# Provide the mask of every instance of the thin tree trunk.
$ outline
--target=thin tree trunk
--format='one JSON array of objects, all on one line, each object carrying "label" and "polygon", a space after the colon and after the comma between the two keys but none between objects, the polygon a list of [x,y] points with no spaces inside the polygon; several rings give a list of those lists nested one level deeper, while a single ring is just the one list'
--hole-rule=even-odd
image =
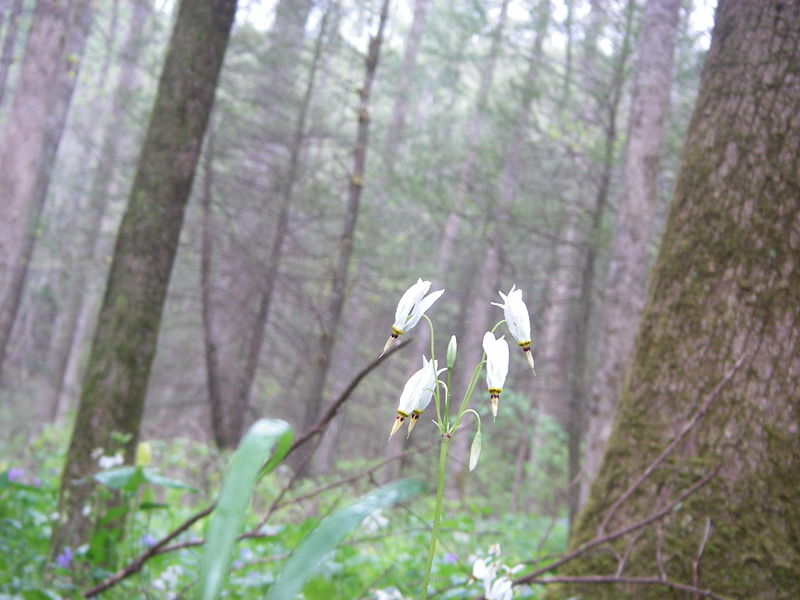
[{"label": "thin tree trunk", "polygon": [[119,147],[122,139],[118,123],[121,116],[126,114],[138,82],[137,64],[145,42],[145,24],[151,12],[149,0],[135,0],[126,39],[121,50],[121,65],[100,151],[93,172],[93,178],[88,197],[88,205],[82,223],[85,229],[77,255],[77,262],[85,264],[86,268],[74,270],[74,277],[65,310],[64,322],[60,328],[64,333],[57,337],[49,363],[53,365],[51,377],[55,385],[50,400],[51,412],[50,417],[53,421],[66,410],[69,399],[65,393],[67,371],[71,353],[81,351],[76,341],[79,329],[78,324],[84,303],[91,301],[86,292],[86,283],[96,277],[102,277],[94,265],[102,264],[98,246],[103,221],[113,180],[118,164]]},{"label": "thin tree trunk", "polygon": [[466,126],[466,153],[460,165],[459,189],[453,209],[448,213],[437,253],[436,272],[440,278],[449,271],[451,256],[459,235],[465,197],[472,196],[474,184],[474,171],[477,161],[477,154],[483,131],[488,96],[493,83],[497,61],[503,40],[503,32],[506,23],[509,0],[503,0],[497,23],[493,31],[490,49],[484,60],[480,73],[479,87],[475,99],[475,108]]},{"label": "thin tree trunk", "polygon": [[214,126],[209,127],[204,157],[202,204],[203,213],[202,220],[201,253],[200,268],[202,317],[204,341],[206,376],[211,422],[211,430],[217,448],[229,448],[229,430],[221,384],[217,340],[213,330],[215,319],[213,302],[211,270],[212,266],[212,220],[215,141]]},{"label": "thin tree trunk", "polygon": [[[207,350],[213,345],[214,360],[206,360],[206,368],[216,370],[208,375],[208,381],[215,384],[208,390],[215,443],[222,448],[231,448],[236,446],[243,432],[246,418],[251,411],[249,400],[259,361],[289,218],[289,205],[298,170],[303,134],[294,130],[291,141],[284,143],[263,143],[259,149],[261,163],[273,166],[268,169],[271,189],[267,196],[275,194],[278,216],[275,224],[265,221],[265,212],[260,205],[254,214],[245,216],[255,222],[263,222],[263,228],[273,227],[273,236],[263,277],[254,276],[252,269],[235,264],[236,257],[221,255],[221,268],[227,267],[232,273],[232,281],[226,284],[226,289],[244,290],[241,295],[234,296],[228,292],[215,296],[211,278],[203,295],[204,302],[215,304],[214,321],[206,329]],[[279,97],[281,102],[292,109],[299,104],[300,119],[304,128],[310,96],[295,100],[295,87],[300,54],[303,47],[305,25],[313,3],[309,0],[282,0],[276,7],[276,20],[269,33],[269,49],[263,69],[264,94]],[[269,138],[280,139],[286,135],[286,118],[271,106],[265,111],[266,128]],[[242,334],[233,340],[224,340],[223,335],[234,314],[241,323]],[[283,162],[282,150],[288,146],[290,173],[283,173],[275,165]],[[253,312],[242,310],[242,297],[256,298]],[[210,253],[213,241],[210,236],[206,241]],[[254,303],[247,301],[248,309]]]},{"label": "thin tree trunk", "polygon": [[404,54],[391,117],[388,134],[386,140],[386,154],[387,163],[391,163],[404,135],[408,100],[411,91],[413,75],[416,67],[418,53],[424,29],[431,0],[415,0],[413,18],[410,30],[406,40]]},{"label": "thin tree trunk", "polygon": [[[793,600],[800,597],[800,553],[797,542],[800,519],[800,436],[800,234],[800,204],[797,193],[797,175],[800,170],[800,1],[753,2],[721,1],[662,242],[648,292],[648,300],[635,345],[633,362],[620,397],[614,427],[599,474],[569,544],[575,549],[602,531],[613,531],[648,517],[705,477],[712,479],[653,526],[597,549],[563,569],[573,575],[614,573],[624,552],[625,576],[659,576],[659,570],[671,580],[710,589],[720,597],[753,600]],[[589,597],[600,600],[686,598],[690,595],[652,587],[606,586],[561,586],[550,598]]]},{"label": "thin tree trunk", "polygon": [[568,106],[571,94],[571,88],[573,76],[573,72],[574,20],[574,0],[564,0],[566,10],[565,29],[566,40],[564,73],[563,82],[562,98],[563,106]]},{"label": "thin tree trunk", "polygon": [[74,0],[70,2],[59,2],[55,0],[38,0],[11,110],[3,129],[0,150],[0,197],[3,203],[4,218],[0,223],[0,334],[0,374],[6,357],[8,344],[27,276],[29,263],[35,244],[40,215],[46,198],[52,169],[66,121],[91,22],[91,0]]},{"label": "thin tree trunk", "polygon": [[[500,247],[502,236],[495,233],[509,225],[511,220],[509,213],[513,200],[517,194],[516,174],[522,169],[521,160],[525,137],[523,133],[528,130],[531,111],[538,81],[539,68],[542,57],[542,49],[549,19],[549,0],[543,0],[538,7],[539,18],[529,60],[522,87],[522,96],[515,115],[511,138],[506,145],[502,171],[499,176],[499,196],[496,207],[487,206],[487,227],[485,247],[477,281],[483,283],[473,294],[465,320],[467,327],[465,333],[466,343],[462,344],[460,368],[456,381],[458,393],[462,393],[466,388],[472,367],[480,361],[483,350],[479,341],[491,325],[493,308],[487,298],[493,297],[500,282],[502,248]],[[455,484],[450,492],[460,498],[464,495],[468,460],[469,435],[455,435],[451,448],[451,470],[455,472]],[[485,407],[480,395],[476,393],[475,406],[479,409]],[[521,388],[530,387],[523,384]]]},{"label": "thin tree trunk", "polygon": [[359,91],[358,128],[354,152],[354,162],[349,184],[347,208],[344,225],[339,241],[339,251],[326,311],[320,338],[317,344],[318,350],[312,361],[312,371],[303,420],[303,430],[307,430],[316,422],[321,409],[326,382],[338,327],[344,303],[347,278],[353,247],[353,239],[359,212],[361,194],[364,182],[369,126],[369,103],[371,90],[378,64],[385,25],[388,17],[389,0],[383,0],[377,33],[370,40],[366,58],[364,80]]},{"label": "thin tree trunk", "polygon": [[[61,519],[53,531],[52,548],[55,553],[64,547],[76,547],[90,539],[94,523],[83,513],[93,490],[91,475],[98,469],[93,454],[99,448],[106,456],[122,452],[128,465],[133,462],[160,322],[184,214],[236,8],[236,0],[181,0],[126,212],[117,240],[109,278],[81,394],[79,407],[62,477],[59,504]],[[95,517],[103,511],[102,504],[93,511]]]},{"label": "thin tree trunk", "polygon": [[629,0],[626,9],[626,21],[621,49],[616,61],[608,102],[606,106],[606,120],[604,150],[602,169],[591,215],[591,222],[579,284],[580,288],[572,340],[574,349],[570,375],[568,436],[568,478],[570,485],[567,493],[571,524],[579,508],[582,443],[586,425],[585,410],[587,391],[587,375],[591,325],[594,302],[594,287],[596,283],[596,270],[603,217],[608,203],[612,175],[616,153],[615,148],[618,133],[617,128],[618,111],[625,80],[625,69],[630,53],[630,39],[633,28],[633,13],[635,0]]},{"label": "thin tree trunk", "polygon": [[0,106],[2,106],[6,90],[9,70],[14,60],[15,43],[19,24],[19,20],[21,13],[24,0],[14,0],[14,3],[8,16],[3,41],[2,51],[0,53]]},{"label": "thin tree trunk", "polygon": [[294,197],[294,190],[300,174],[300,159],[304,144],[308,113],[313,95],[316,78],[322,57],[323,45],[330,8],[323,16],[315,46],[306,89],[302,98],[294,134],[290,149],[289,165],[281,192],[279,213],[267,261],[258,312],[254,325],[254,333],[246,354],[247,358],[239,395],[240,405],[247,406],[250,396],[266,331],[266,326],[275,292],[280,262],[282,258],[285,239],[289,229],[290,212]]},{"label": "thin tree trunk", "polygon": [[632,353],[634,337],[645,299],[646,275],[649,264],[649,249],[657,200],[657,189],[664,124],[668,108],[672,74],[672,59],[675,48],[681,0],[649,0],[646,6],[639,44],[639,59],[634,84],[623,175],[623,193],[617,205],[615,234],[612,244],[608,278],[605,286],[604,313],[600,330],[604,353],[594,375],[589,410],[581,488],[581,505],[586,500],[591,482],[597,474],[605,443],[610,434],[615,400],[622,387],[622,380]]}]

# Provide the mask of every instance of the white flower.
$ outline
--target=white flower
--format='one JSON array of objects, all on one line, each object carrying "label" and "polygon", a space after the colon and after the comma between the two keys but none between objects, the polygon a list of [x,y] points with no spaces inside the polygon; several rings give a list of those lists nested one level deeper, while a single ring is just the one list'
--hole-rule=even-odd
[{"label": "white flower", "polygon": [[482,582],[484,587],[484,594],[487,598],[491,592],[491,588],[492,582],[496,574],[497,567],[491,560],[489,561],[479,558],[473,564],[472,576],[473,578]]},{"label": "white flower", "polygon": [[396,588],[392,587],[384,590],[376,590],[374,600],[404,600],[404,598],[400,592]]},{"label": "white flower", "polygon": [[366,517],[362,523],[362,526],[369,532],[373,534],[389,525],[389,520],[383,514],[381,509],[378,509]]},{"label": "white flower", "polygon": [[534,369],[534,363],[531,352],[531,344],[530,321],[528,310],[522,298],[522,291],[518,289],[514,285],[506,296],[501,290],[499,293],[503,300],[503,304],[492,302],[493,305],[503,308],[505,321],[512,335],[523,350],[532,369]]},{"label": "white flower", "polygon": [[105,470],[113,468],[124,463],[124,459],[121,453],[118,453],[112,456],[101,456],[97,459],[98,465],[101,469]]},{"label": "white flower", "polygon": [[493,416],[496,417],[498,408],[499,400],[508,371],[509,363],[509,349],[503,335],[497,340],[491,332],[486,332],[483,339],[483,348],[486,354],[486,373],[487,387],[490,394],[491,408]]},{"label": "white flower", "polygon": [[511,600],[512,596],[513,596],[512,583],[507,577],[500,577],[493,583],[489,592],[485,594],[486,600]]},{"label": "white flower", "polygon": [[387,351],[397,337],[411,330],[419,321],[428,308],[443,294],[444,290],[440,290],[426,295],[431,286],[431,282],[418,279],[417,283],[413,285],[404,293],[399,302],[397,308],[391,336],[385,345],[383,352]]},{"label": "white flower", "polygon": [[446,369],[437,370],[438,361],[428,360],[423,356],[423,366],[408,379],[401,394],[397,411],[397,415],[389,437],[393,436],[406,418],[410,416],[409,427],[409,434],[413,429],[419,416],[427,407],[431,401],[438,374]]}]

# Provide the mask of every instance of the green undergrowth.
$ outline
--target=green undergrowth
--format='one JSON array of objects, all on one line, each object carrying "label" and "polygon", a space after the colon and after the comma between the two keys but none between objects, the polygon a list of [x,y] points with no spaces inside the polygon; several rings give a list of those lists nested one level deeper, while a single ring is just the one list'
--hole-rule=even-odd
[{"label": "green undergrowth", "polygon": [[[0,587],[0,599],[78,598],[83,591],[112,572],[93,565],[86,548],[75,548],[51,558],[48,541],[56,515],[57,491],[66,436],[62,428],[49,428],[23,445],[7,440],[0,449]],[[483,592],[479,583],[469,581],[474,561],[500,549],[496,562],[509,568],[558,554],[566,545],[567,526],[564,517],[529,513],[513,508],[507,485],[499,485],[495,478],[511,476],[509,465],[493,470],[491,454],[476,472],[464,500],[447,504],[431,580],[438,598],[476,597]],[[372,513],[333,550],[327,553],[298,596],[307,600],[341,598],[396,600],[416,597],[423,574],[433,501],[429,479],[428,492],[400,505]],[[130,509],[124,537],[115,568],[122,567],[216,497],[229,457],[204,444],[182,439],[149,442],[152,458],[147,466],[110,473],[103,480],[119,487]],[[366,467],[368,462],[339,465],[335,475],[301,480],[259,530],[259,536],[236,543],[222,598],[265,598],[288,557],[325,517],[337,512],[377,487],[367,476],[349,484],[315,492]],[[142,570],[98,596],[105,599],[140,598],[191,598],[201,568],[202,546],[189,544],[205,535],[206,522],[201,520],[173,541],[186,547],[147,560]],[[291,470],[282,465],[258,482],[245,521],[245,531],[254,530],[291,476]],[[514,598],[536,597],[538,590],[518,589]],[[292,500],[306,494],[311,496],[297,503]],[[419,472],[414,475],[426,481],[427,473]]]}]

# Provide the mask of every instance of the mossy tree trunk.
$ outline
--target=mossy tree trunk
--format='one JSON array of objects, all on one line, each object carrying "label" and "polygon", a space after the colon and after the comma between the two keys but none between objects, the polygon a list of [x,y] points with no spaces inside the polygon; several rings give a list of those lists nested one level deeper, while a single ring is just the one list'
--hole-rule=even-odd
[{"label": "mossy tree trunk", "polygon": [[62,479],[59,506],[59,523],[53,535],[53,551],[66,546],[75,547],[90,539],[94,525],[83,513],[93,490],[91,475],[98,470],[96,459],[98,451],[107,456],[122,452],[127,463],[133,463],[151,365],[153,360],[164,301],[189,193],[214,97],[215,90],[236,9],[236,0],[182,0],[159,82],[157,94],[125,214],[119,232],[107,286],[81,392],[80,402]]},{"label": "mossy tree trunk", "polygon": [[[620,556],[628,549],[623,576],[660,576],[712,590],[723,597],[750,600],[800,598],[800,317],[800,0],[776,1],[724,0],[719,3],[714,32],[684,153],[681,169],[634,354],[601,470],[570,540],[575,549],[602,529],[612,531],[645,518],[709,473],[719,470],[710,482],[686,499],[676,510],[635,539],[626,536],[613,544]],[[552,598],[689,598],[688,594],[660,586],[628,584],[562,589]],[[709,408],[666,458],[607,519],[610,507],[705,404]],[[614,574],[619,562],[608,544],[574,562],[560,574]]]}]

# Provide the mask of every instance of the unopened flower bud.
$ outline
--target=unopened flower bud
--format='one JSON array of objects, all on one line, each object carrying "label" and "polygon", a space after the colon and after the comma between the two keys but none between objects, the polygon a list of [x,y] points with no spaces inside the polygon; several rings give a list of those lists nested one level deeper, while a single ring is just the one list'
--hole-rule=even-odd
[{"label": "unopened flower bud", "polygon": [[452,335],[449,342],[446,355],[447,363],[447,368],[451,370],[455,363],[457,354],[457,340],[455,335]]}]

